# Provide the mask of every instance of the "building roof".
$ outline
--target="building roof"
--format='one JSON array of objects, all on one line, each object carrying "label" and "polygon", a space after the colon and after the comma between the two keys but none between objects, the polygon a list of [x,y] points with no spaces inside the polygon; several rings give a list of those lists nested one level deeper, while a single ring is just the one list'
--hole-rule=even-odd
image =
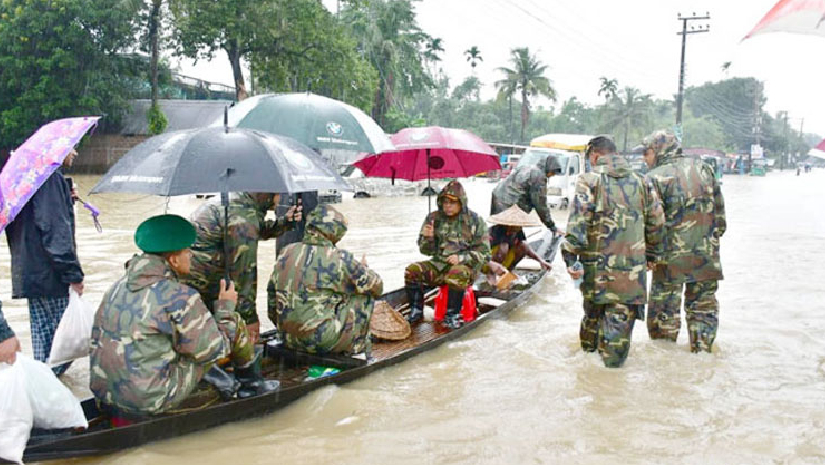
[{"label": "building roof", "polygon": [[[169,122],[166,131],[174,131],[208,126],[220,119],[225,107],[230,105],[233,101],[225,100],[163,100],[158,100],[160,108]],[[147,115],[151,101],[147,99],[129,100],[130,109],[123,119],[120,134],[125,135],[149,135]]]}]

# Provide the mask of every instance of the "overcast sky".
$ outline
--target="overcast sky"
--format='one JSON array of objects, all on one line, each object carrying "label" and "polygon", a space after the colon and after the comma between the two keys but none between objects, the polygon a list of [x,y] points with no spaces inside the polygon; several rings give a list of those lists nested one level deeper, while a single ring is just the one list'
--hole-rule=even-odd
[{"label": "overcast sky", "polygon": [[[416,3],[420,28],[432,36],[442,38],[445,50],[441,66],[455,86],[472,73],[463,51],[474,45],[480,49],[483,60],[475,70],[484,87],[482,98],[494,96],[493,82],[501,77],[495,68],[508,65],[509,50],[516,47],[529,47],[549,67],[547,75],[553,80],[560,102],[572,96],[593,105],[601,101],[597,94],[600,76],[618,79],[620,87],[632,86],[660,98],[671,98],[677,92],[681,37],[676,35],[682,24],[677,15],[710,12],[711,20],[689,22],[693,25],[710,24],[710,32],[689,35],[687,39],[686,66],[686,86],[738,76],[752,76],[764,81],[768,112],[788,109],[791,125],[798,129],[803,117],[805,131],[825,135],[825,101],[822,97],[825,66],[821,58],[825,45],[825,38],[777,33],[766,34],[740,41],[777,1],[775,0],[717,0],[713,1],[653,0],[425,0]],[[204,79],[232,84],[231,69],[222,53],[213,63],[200,62],[195,68],[183,63],[183,71]],[[730,112],[730,118],[748,117],[722,105],[717,106],[720,112]],[[727,74],[720,69],[725,61],[733,62]],[[334,11],[336,0],[323,0]]]}]

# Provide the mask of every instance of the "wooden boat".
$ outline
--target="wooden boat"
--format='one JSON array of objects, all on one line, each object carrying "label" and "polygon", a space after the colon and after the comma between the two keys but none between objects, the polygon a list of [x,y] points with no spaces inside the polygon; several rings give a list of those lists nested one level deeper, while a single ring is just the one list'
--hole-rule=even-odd
[{"label": "wooden boat", "polygon": [[[99,411],[93,399],[83,400],[82,405],[90,425],[87,430],[80,432],[69,430],[33,430],[24,454],[24,461],[35,461],[104,454],[221,425],[226,423],[263,415],[274,411],[318,388],[331,384],[342,384],[362,377],[372,372],[401,362],[420,353],[461,337],[491,318],[503,317],[530,298],[545,271],[516,269],[516,273],[526,278],[528,285],[522,290],[502,293],[497,291],[476,291],[480,317],[453,331],[436,322],[423,322],[413,325],[411,337],[400,341],[374,341],[371,360],[337,356],[321,356],[291,351],[268,344],[264,371],[267,378],[280,380],[281,388],[277,391],[257,397],[219,401],[212,390],[200,391],[178,411],[138,422],[128,426],[112,427],[108,418]],[[531,244],[536,251],[544,250],[545,260],[552,261],[561,238],[548,236]],[[406,307],[406,294],[402,288],[385,294],[382,298],[397,309]],[[339,373],[315,379],[307,378],[307,372],[312,365],[339,369]],[[262,339],[275,335],[264,333]],[[495,299],[497,303],[484,303]],[[435,292],[429,292],[431,299]]]}]

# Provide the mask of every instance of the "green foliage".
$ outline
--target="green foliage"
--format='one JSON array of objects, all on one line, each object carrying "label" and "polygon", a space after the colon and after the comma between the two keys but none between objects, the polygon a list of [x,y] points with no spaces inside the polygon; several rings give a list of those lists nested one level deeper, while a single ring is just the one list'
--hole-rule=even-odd
[{"label": "green foliage", "polygon": [[377,71],[356,50],[357,43],[345,26],[315,0],[294,0],[282,4],[279,12],[281,20],[279,38],[267,44],[261,43],[252,54],[254,77],[260,91],[290,92],[307,91],[338,99],[358,107],[367,112],[371,111],[374,94],[378,79]]},{"label": "green foliage", "polygon": [[425,55],[426,47],[430,47],[430,57],[437,53],[441,42],[433,44],[433,39],[418,27],[412,0],[377,0],[345,5],[341,14],[342,23],[349,25],[352,35],[358,39],[357,49],[372,65],[378,73],[378,82],[371,113],[374,120],[386,130],[390,130],[386,116],[392,107],[397,112],[403,112],[402,104],[415,94],[433,86],[433,81],[425,66]]},{"label": "green foliage", "polygon": [[117,0],[28,0],[24,2],[5,0],[0,3],[0,147],[12,148],[18,145],[38,127],[51,120],[64,117],[96,114],[105,116],[102,125],[116,126],[126,105],[123,95],[124,77],[133,75],[136,70],[136,62],[130,58],[118,54],[134,45],[136,12],[128,8],[128,3]]},{"label": "green foliage", "polygon": [[[702,86],[687,88],[686,93],[686,102],[692,116],[713,118],[721,127],[725,138],[724,145],[735,150],[750,150],[750,145],[754,143],[753,129],[755,110],[761,114],[765,100],[762,90],[762,83],[753,78],[734,78],[720,81],[716,83],[706,83]],[[762,132],[766,131],[766,126],[762,124]]]},{"label": "green foliage", "polygon": [[617,142],[621,140],[622,152],[628,152],[628,140],[641,140],[644,136],[645,129],[650,121],[651,109],[651,100],[649,95],[643,94],[637,89],[632,87],[626,87],[619,92],[618,96],[611,99],[606,105],[604,113],[604,121],[602,128],[606,131],[611,131],[614,136],[621,135],[621,139],[616,138]]},{"label": "green foliage", "polygon": [[494,84],[499,91],[499,95],[511,98],[514,94],[519,93],[521,97],[521,142],[525,142],[525,130],[529,121],[530,111],[530,98],[542,95],[554,101],[556,94],[551,82],[545,75],[547,66],[541,63],[535,55],[530,53],[528,47],[512,49],[510,58],[511,68],[501,67],[496,70],[505,75],[504,79],[498,81]]},{"label": "green foliage", "polygon": [[168,124],[168,120],[158,105],[152,105],[147,113],[149,135],[155,135],[162,134],[165,130]]}]

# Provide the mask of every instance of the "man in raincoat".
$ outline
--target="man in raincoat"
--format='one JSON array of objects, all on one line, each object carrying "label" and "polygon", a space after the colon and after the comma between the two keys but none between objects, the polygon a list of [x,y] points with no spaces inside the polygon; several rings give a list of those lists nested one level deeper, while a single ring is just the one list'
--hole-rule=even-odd
[{"label": "man in raincoat", "polygon": [[718,325],[719,304],[715,297],[719,280],[723,279],[720,255],[720,240],[726,229],[725,207],[720,185],[709,165],[698,159],[685,157],[678,142],[673,135],[662,131],[657,131],[645,139],[645,159],[651,169],[647,174],[662,200],[665,216],[665,246],[663,262],[654,268],[647,319],[648,333],[652,339],[676,340],[681,326],[680,315],[683,288],[690,347],[692,352],[711,351]]},{"label": "man in raincoat", "polygon": [[[29,310],[33,355],[36,360],[46,362],[50,354],[53,338],[63,314],[69,303],[69,288],[81,295],[84,291],[84,274],[77,255],[72,189],[63,173],[63,167],[71,167],[78,152],[72,150],[64,160],[63,165],[50,175],[5,230],[11,257],[12,298],[27,298]],[[71,362],[53,368],[54,372],[59,375],[66,371]]]},{"label": "man in raincoat", "polygon": [[285,216],[273,221],[264,219],[267,212],[279,203],[279,194],[257,193],[234,193],[230,195],[228,230],[225,230],[224,209],[217,201],[204,204],[192,214],[191,219],[197,230],[197,240],[192,246],[192,272],[183,282],[200,292],[209,307],[216,300],[219,290],[219,282],[225,275],[228,263],[230,279],[235,283],[238,293],[237,312],[244,318],[253,341],[257,340],[260,325],[256,306],[257,290],[257,257],[258,241],[274,238],[295,227],[301,219],[301,206],[290,207]]},{"label": "man in raincoat", "polygon": [[[144,254],[134,256],[128,263],[125,275],[106,292],[95,315],[91,336],[90,387],[96,398],[117,417],[128,418],[158,414],[175,408],[195,390],[201,378],[214,385],[225,398],[234,396],[247,397],[272,391],[278,388],[278,382],[262,380],[260,368],[260,353],[256,353],[240,316],[234,311],[237,298],[233,285],[221,281],[221,288],[211,314],[196,290],[179,282],[179,277],[189,273],[191,253],[188,248],[195,240],[195,229],[186,219],[176,215],[161,215],[147,219],[136,229],[135,242]],[[234,378],[214,364],[228,356],[234,365]]]},{"label": "man in raincoat", "polygon": [[491,258],[489,239],[485,222],[478,214],[469,210],[465,190],[459,182],[454,180],[448,183],[437,197],[438,210],[430,213],[423,223],[418,240],[420,253],[433,257],[429,260],[413,263],[406,267],[404,277],[406,290],[410,306],[409,322],[413,323],[423,318],[423,286],[436,286],[444,284],[449,285],[447,312],[445,323],[452,329],[460,328],[463,322],[460,313],[464,294],[482,268]]},{"label": "man in raincoat", "polygon": [[513,205],[518,205],[524,212],[529,213],[535,208],[543,224],[555,233],[557,229],[551,215],[547,202],[547,178],[561,173],[561,168],[556,157],[548,155],[541,165],[521,165],[505,179],[499,182],[492,194],[491,214],[499,214]]},{"label": "man in raincoat", "polygon": [[[643,319],[646,296],[646,274],[648,265],[656,262],[661,256],[663,215],[661,204],[654,190],[643,176],[633,171],[624,157],[617,155],[615,143],[608,136],[597,136],[588,143],[586,152],[593,170],[580,176],[577,183],[575,197],[570,211],[565,242],[562,246],[562,253],[570,275],[575,279],[583,277],[582,287],[584,314],[580,328],[580,341],[583,350],[590,352],[598,350],[606,367],[620,367],[628,355],[635,319]],[[583,265],[583,270],[576,270],[573,266],[578,259]]]},{"label": "man in raincoat", "polygon": [[383,294],[383,282],[379,275],[367,267],[364,257],[359,263],[350,252],[335,247],[347,231],[347,222],[343,215],[329,205],[319,205],[308,215],[302,242],[290,244],[284,248],[275,264],[268,286],[268,315],[281,333],[287,347],[314,353],[369,353],[371,347],[369,327],[375,300]]}]

